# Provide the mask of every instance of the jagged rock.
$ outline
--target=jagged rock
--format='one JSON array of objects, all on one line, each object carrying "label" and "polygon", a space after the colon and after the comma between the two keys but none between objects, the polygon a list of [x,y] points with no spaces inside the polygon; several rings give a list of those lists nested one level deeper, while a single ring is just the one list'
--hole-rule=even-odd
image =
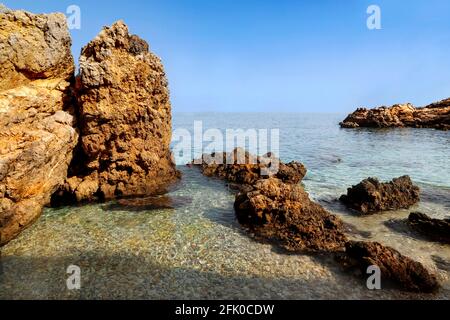
[{"label": "jagged rock", "polygon": [[382,245],[376,242],[370,242],[348,241],[345,246],[345,255],[348,260],[344,260],[348,267],[354,266],[359,267],[362,273],[365,275],[368,267],[374,265],[380,267],[381,276],[381,280],[388,279],[397,283],[405,289],[410,291],[423,292],[432,292],[438,289],[440,286],[434,274],[432,274],[420,263],[400,254],[397,250]]},{"label": "jagged rock", "polygon": [[287,183],[299,183],[306,174],[306,167],[301,163],[294,161],[284,164],[276,157],[273,154],[269,153],[261,157],[253,155],[241,148],[236,148],[231,152],[212,153],[211,155],[204,154],[201,159],[194,160],[191,165],[196,165],[200,166],[203,174],[207,176],[220,178],[232,183],[245,184],[253,185],[259,179],[271,177],[276,177]]},{"label": "jagged rock", "polygon": [[428,237],[437,241],[445,243],[450,243],[450,219],[434,219],[422,213],[418,212],[411,212],[408,218],[408,224],[414,229]]},{"label": "jagged rock", "polygon": [[339,124],[344,128],[371,127],[375,128],[394,127],[435,128],[445,130],[450,129],[450,98],[429,105],[422,108],[416,108],[410,104],[397,104],[390,107],[382,107],[371,109],[359,108],[348,116],[344,121]]},{"label": "jagged rock", "polygon": [[82,49],[80,60],[80,75],[77,81],[81,136],[81,149],[74,162],[70,177],[55,198],[55,203],[59,197],[80,201],[152,194],[175,180],[179,175],[174,163],[169,147],[171,139],[171,109],[167,79],[160,59],[149,51],[149,46],[145,41],[134,35],[130,35],[127,27],[123,22],[119,21],[101,31],[98,36]]},{"label": "jagged rock", "polygon": [[408,208],[419,201],[420,189],[413,184],[409,176],[403,176],[398,178],[394,178],[391,182],[383,183],[375,178],[368,178],[353,186],[347,189],[347,194],[340,197],[341,201],[350,208],[358,211],[362,214],[371,214],[382,211],[399,209],[404,208]]},{"label": "jagged rock", "polygon": [[74,66],[70,48],[71,42],[64,14],[35,15],[27,12],[2,9],[0,13],[0,245],[4,245],[40,216],[43,206],[49,203],[51,195],[64,180],[67,174],[67,169],[72,157],[72,151],[78,141],[78,135],[74,127],[74,118],[67,110],[71,109],[70,100],[70,82],[73,76]]},{"label": "jagged rock", "polygon": [[342,250],[346,241],[343,224],[337,216],[331,214],[318,204],[310,200],[308,195],[299,184],[287,184],[276,178],[269,178],[257,181],[252,187],[248,186],[247,190],[243,190],[236,195],[234,207],[239,222],[247,227],[259,237],[277,241],[288,250],[304,252],[329,252]]}]

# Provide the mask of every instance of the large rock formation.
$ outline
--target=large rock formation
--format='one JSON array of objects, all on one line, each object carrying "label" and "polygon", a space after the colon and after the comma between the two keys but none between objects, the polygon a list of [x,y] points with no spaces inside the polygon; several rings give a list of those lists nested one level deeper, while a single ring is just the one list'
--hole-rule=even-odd
[{"label": "large rock formation", "polygon": [[408,218],[408,224],[414,229],[419,232],[423,234],[427,237],[434,240],[445,243],[450,243],[450,219],[434,219],[422,213],[418,212],[411,212]]},{"label": "large rock formation", "polygon": [[394,178],[391,182],[383,183],[375,178],[368,178],[353,186],[347,189],[347,194],[340,197],[340,200],[350,208],[358,211],[362,214],[371,214],[382,211],[399,209],[404,208],[408,208],[419,201],[420,189],[413,184],[409,176],[403,176],[398,178]]},{"label": "large rock formation", "polygon": [[237,194],[234,206],[239,222],[254,232],[257,236],[277,241],[284,247],[290,251],[313,252],[321,252],[338,251],[343,249],[346,239],[342,222],[338,217],[327,212],[324,208],[310,200],[308,195],[299,184],[287,184],[276,178],[270,178],[257,181],[253,186]]},{"label": "large rock formation", "polygon": [[347,128],[368,127],[378,128],[391,127],[404,127],[427,128],[433,128],[445,130],[450,129],[450,98],[429,105],[422,108],[416,108],[410,104],[397,104],[390,107],[381,107],[373,109],[359,108],[348,116],[345,120],[340,123],[341,127]]},{"label": "large rock formation", "polygon": [[74,127],[74,118],[66,111],[70,97],[70,83],[74,70],[74,64],[70,49],[71,42],[64,14],[36,15],[21,11],[11,11],[3,9],[0,13],[0,246],[13,238],[22,230],[39,217],[43,206],[49,203],[51,194],[63,183],[67,173],[67,169],[72,157],[72,151],[77,142],[78,135]]},{"label": "large rock formation", "polygon": [[345,253],[346,259],[344,259],[347,267],[359,267],[362,273],[366,274],[368,266],[376,266],[380,269],[381,275],[381,280],[388,279],[398,284],[407,290],[421,292],[432,292],[438,289],[440,285],[434,275],[429,273],[427,269],[422,264],[402,255],[396,250],[392,248],[384,246],[376,242],[367,242],[349,241],[346,245]]},{"label": "large rock formation", "polygon": [[210,177],[217,177],[233,183],[253,185],[258,180],[263,178],[276,177],[287,183],[298,183],[303,179],[306,174],[306,168],[301,162],[292,161],[286,164],[282,162],[271,153],[261,156],[257,156],[253,155],[241,148],[236,148],[231,152],[214,153],[210,155],[204,154],[201,159],[196,159],[191,164],[200,166],[203,174]]},{"label": "large rock formation", "polygon": [[77,201],[152,194],[158,192],[178,176],[169,147],[171,136],[171,109],[167,79],[160,59],[149,51],[149,46],[145,41],[134,35],[130,35],[127,26],[120,21],[109,27],[105,27],[95,39],[82,49],[80,60],[80,74],[77,84],[81,137],[81,149],[77,155],[71,173],[60,193]]}]

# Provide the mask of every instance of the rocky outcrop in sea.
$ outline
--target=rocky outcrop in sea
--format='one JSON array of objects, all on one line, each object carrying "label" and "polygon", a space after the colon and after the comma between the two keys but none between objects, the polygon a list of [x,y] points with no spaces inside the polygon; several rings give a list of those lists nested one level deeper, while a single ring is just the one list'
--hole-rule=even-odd
[{"label": "rocky outcrop in sea", "polygon": [[[404,256],[394,249],[375,242],[353,241],[347,237],[345,225],[339,217],[330,213],[319,204],[312,201],[299,182],[282,181],[274,172],[272,177],[258,176],[262,167],[253,167],[248,163],[231,163],[231,165],[215,164],[209,160],[233,156],[233,152],[240,151],[235,149],[232,153],[225,153],[216,158],[215,154],[205,155],[201,159],[207,159],[208,163],[202,162],[202,172],[208,176],[218,176],[230,183],[242,182],[235,197],[234,208],[239,223],[256,239],[271,242],[291,252],[331,254],[347,269],[358,268],[365,275],[369,266],[374,265],[380,267],[382,279],[389,279],[408,291],[432,292],[441,287],[435,276],[426,269],[421,263]],[[370,178],[349,189],[349,193],[344,198],[350,206],[364,213],[370,213],[386,209],[409,206],[419,200],[419,189],[413,185],[409,176],[404,176],[387,183],[380,183],[376,178]],[[249,161],[259,158],[246,152],[244,157]],[[254,169],[250,178],[245,179],[249,167]],[[219,174],[214,174],[219,167]]]},{"label": "rocky outcrop in sea", "polygon": [[344,119],[340,124],[341,127],[346,128],[368,127],[375,128],[400,127],[427,128],[432,128],[446,130],[450,130],[450,98],[420,108],[416,108],[411,103],[403,104],[398,104],[388,107],[384,106],[372,109],[359,108]]},{"label": "rocky outcrop in sea", "polygon": [[171,136],[171,109],[167,80],[160,59],[150,52],[147,42],[134,35],[130,35],[126,25],[120,21],[105,29],[83,49],[80,59],[80,75],[75,79],[70,37],[65,16],[61,14],[32,14],[27,12],[2,9],[0,23],[0,225],[0,245],[4,245],[40,216],[43,207],[49,204],[51,200],[58,204],[70,202],[152,194],[158,192],[179,177],[169,147]]},{"label": "rocky outcrop in sea", "polygon": [[385,183],[381,182],[376,178],[368,178],[353,186],[347,189],[347,194],[341,196],[340,199],[346,206],[359,212],[362,214],[371,214],[383,211],[400,209],[404,208],[408,208],[416,203],[420,200],[420,189],[413,184],[409,176],[402,176]]}]

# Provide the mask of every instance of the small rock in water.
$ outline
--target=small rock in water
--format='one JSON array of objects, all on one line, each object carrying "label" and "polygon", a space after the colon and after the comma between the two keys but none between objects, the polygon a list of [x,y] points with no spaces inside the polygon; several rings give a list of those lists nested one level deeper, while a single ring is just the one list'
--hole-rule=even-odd
[{"label": "small rock in water", "polygon": [[371,214],[382,211],[393,210],[404,208],[408,208],[419,201],[420,188],[413,184],[409,176],[403,176],[398,178],[394,178],[391,182],[383,183],[376,178],[368,178],[353,186],[347,189],[347,194],[340,197],[340,200],[348,207],[358,211],[362,214]]},{"label": "small rock in water", "polygon": [[396,249],[384,246],[377,242],[348,241],[345,246],[346,248],[345,253],[348,259],[347,264],[358,267],[364,275],[369,266],[376,266],[380,268],[381,274],[381,279],[388,279],[394,281],[406,290],[418,292],[435,292],[440,286],[434,274],[432,274],[420,263],[400,254]]},{"label": "small rock in water", "polygon": [[310,200],[308,195],[300,185],[287,184],[276,178],[270,178],[257,181],[251,189],[237,194],[234,205],[237,217],[240,223],[252,230],[259,237],[278,241],[285,248],[290,251],[311,252],[329,252],[338,251],[343,249],[346,238],[342,221],[336,216],[331,214],[318,204]]},{"label": "small rock in water", "polygon": [[411,212],[408,218],[408,223],[413,229],[430,238],[440,242],[446,243],[450,243],[450,219],[435,219],[431,218],[425,214],[418,212]]}]

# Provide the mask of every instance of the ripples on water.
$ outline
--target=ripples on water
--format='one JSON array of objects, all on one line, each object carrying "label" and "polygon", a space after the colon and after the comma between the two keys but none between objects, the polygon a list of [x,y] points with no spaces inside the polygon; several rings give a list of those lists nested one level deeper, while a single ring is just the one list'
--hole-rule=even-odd
[{"label": "ripples on water", "polygon": [[[285,254],[273,246],[252,241],[235,220],[232,206],[234,197],[224,182],[204,177],[196,170],[180,167],[184,175],[179,185],[167,195],[152,199],[143,207],[116,202],[45,210],[41,219],[2,249],[0,264],[0,298],[146,298],[161,299],[184,298],[275,298],[279,299],[360,298],[449,298],[450,250],[447,246],[428,241],[405,227],[404,220],[411,210],[403,210],[365,217],[355,216],[335,200],[350,186],[369,176],[376,176],[385,181],[407,173],[422,189],[422,201],[412,209],[440,218],[450,215],[449,132],[424,129],[359,130],[339,129],[338,123],[344,115],[294,114],[174,114],[174,128],[192,129],[194,120],[202,120],[204,128],[280,129],[280,153],[283,161],[299,160],[309,168],[304,183],[305,187],[312,197],[334,213],[340,215],[349,226],[352,238],[378,241],[391,246],[420,261],[437,274],[444,287],[438,295],[413,295],[393,289],[370,291],[365,288],[364,281],[352,275],[343,273],[337,265],[327,257]],[[82,272],[82,288],[78,291],[68,291],[65,285],[66,269],[69,264],[80,265]]]}]

